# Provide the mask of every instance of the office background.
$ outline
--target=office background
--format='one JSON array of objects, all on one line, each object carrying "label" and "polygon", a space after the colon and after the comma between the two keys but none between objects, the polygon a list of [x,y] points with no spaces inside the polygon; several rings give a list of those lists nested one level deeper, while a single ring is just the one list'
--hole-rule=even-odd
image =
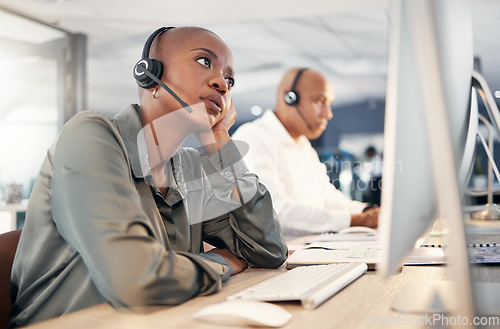
[{"label": "office background", "polygon": [[[382,153],[385,99],[388,17],[389,0],[328,1],[324,0],[232,1],[170,1],[144,2],[129,0],[0,0],[0,87],[2,98],[0,110],[0,200],[5,201],[13,183],[22,185],[22,197],[27,198],[45,153],[63,123],[78,111],[90,109],[113,115],[130,103],[138,101],[136,84],[132,76],[133,65],[139,60],[143,45],[148,35],[159,26],[197,25],[209,28],[221,36],[234,52],[236,75],[236,87],[232,93],[238,114],[235,127],[255,118],[274,105],[276,86],[285,70],[295,66],[304,66],[320,70],[332,80],[336,95],[333,110],[334,116],[324,134],[313,143],[323,161],[331,166],[350,164],[349,168],[340,167],[332,168],[332,179],[338,179],[343,169],[352,171],[354,161],[364,161],[363,151],[372,144]],[[474,50],[477,68],[483,73],[493,92],[500,90],[500,42],[500,0],[471,0],[474,35]],[[485,155],[479,151],[476,173],[485,172]],[[352,192],[351,197],[359,199],[361,195]],[[499,156],[498,141],[495,147]],[[481,112],[486,113],[481,103]]]}]

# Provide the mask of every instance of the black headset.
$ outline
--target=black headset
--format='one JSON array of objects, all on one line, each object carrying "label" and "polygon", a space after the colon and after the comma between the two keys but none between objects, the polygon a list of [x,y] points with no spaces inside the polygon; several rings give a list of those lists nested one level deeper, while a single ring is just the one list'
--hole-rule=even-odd
[{"label": "black headset", "polygon": [[148,71],[157,78],[161,79],[163,71],[163,66],[161,62],[155,59],[150,59],[149,55],[152,43],[156,37],[163,32],[173,28],[174,27],[161,27],[150,35],[145,44],[143,49],[142,56],[141,60],[137,62],[134,68],[134,77],[137,83],[141,88],[148,89],[154,88],[158,83],[145,72]]},{"label": "black headset", "polygon": [[291,88],[291,90],[287,92],[284,96],[284,100],[286,104],[290,105],[294,105],[298,104],[299,100],[299,95],[295,88],[301,75],[304,74],[302,73],[308,69],[306,68],[301,68],[297,73],[293,81]]},{"label": "black headset", "polygon": [[190,113],[192,112],[191,107],[186,103],[171,89],[164,83],[161,80],[163,72],[163,64],[158,60],[149,58],[151,46],[155,38],[160,34],[166,31],[175,28],[173,27],[161,27],[152,33],[148,38],[144,46],[141,59],[134,65],[133,75],[139,87],[146,89],[154,88],[156,85],[160,85],[176,99],[181,105],[184,108]]},{"label": "black headset", "polygon": [[298,106],[299,100],[299,94],[295,89],[299,79],[303,73],[308,69],[306,68],[301,68],[297,73],[293,81],[291,88],[291,90],[286,93],[285,92],[284,99],[285,103],[291,106],[294,106],[300,116],[303,120],[307,126],[309,130],[313,130],[311,126],[301,111]]}]

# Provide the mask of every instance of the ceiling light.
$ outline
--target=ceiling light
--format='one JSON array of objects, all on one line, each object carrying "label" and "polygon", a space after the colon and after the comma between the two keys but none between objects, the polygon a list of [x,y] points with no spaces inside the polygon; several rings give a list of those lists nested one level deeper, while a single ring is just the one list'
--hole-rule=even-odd
[{"label": "ceiling light", "polygon": [[262,108],[260,106],[256,105],[251,108],[251,113],[256,116],[260,116],[258,115],[262,114]]},{"label": "ceiling light", "polygon": [[497,91],[496,90],[494,94],[496,98],[500,98],[500,91],[498,90]]}]

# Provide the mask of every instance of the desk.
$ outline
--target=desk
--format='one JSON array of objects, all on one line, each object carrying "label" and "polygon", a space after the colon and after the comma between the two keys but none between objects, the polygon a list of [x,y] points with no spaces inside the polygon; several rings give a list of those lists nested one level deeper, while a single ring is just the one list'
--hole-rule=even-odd
[{"label": "desk", "polygon": [[[289,311],[293,316],[289,324],[282,328],[288,329],[301,328],[419,328],[419,325],[398,325],[398,321],[417,321],[418,315],[406,315],[391,310],[390,306],[392,301],[405,283],[409,281],[436,280],[446,279],[445,266],[405,266],[400,273],[385,279],[375,272],[368,272],[315,310],[305,310],[300,304],[289,302],[279,304]],[[33,325],[28,328],[33,329],[91,329],[117,328],[122,329],[155,328],[174,328],[219,329],[232,327],[208,324],[194,319],[190,316],[208,304],[222,302],[229,296],[249,286],[286,271],[284,267],[275,270],[261,269],[248,269],[241,273],[234,276],[225,284],[220,292],[210,296],[198,297],[178,306],[151,307],[142,309],[137,309],[135,313],[130,310],[116,310],[107,304],[102,304],[55,319]],[[495,281],[500,282],[500,266],[477,266],[472,269],[473,277],[481,281]],[[383,325],[383,322],[392,321],[394,325]]]}]

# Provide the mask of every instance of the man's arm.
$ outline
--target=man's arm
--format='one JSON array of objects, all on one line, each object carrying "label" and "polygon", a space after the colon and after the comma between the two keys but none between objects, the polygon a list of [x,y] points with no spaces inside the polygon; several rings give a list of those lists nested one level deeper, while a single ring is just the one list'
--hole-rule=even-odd
[{"label": "man's arm", "polygon": [[330,231],[337,231],[350,225],[350,212],[345,208],[339,208],[313,207],[301,205],[291,197],[286,185],[285,179],[295,179],[287,170],[287,166],[282,161],[280,145],[275,145],[272,143],[267,143],[265,136],[256,136],[255,132],[240,128],[235,136],[236,141],[240,140],[248,143],[249,149],[248,157],[252,166],[249,170],[255,170],[263,184],[268,188],[272,196],[273,204],[283,230],[287,235],[298,235],[320,233]]},{"label": "man's arm", "polygon": [[376,228],[378,225],[379,207],[374,207],[376,208],[369,209],[365,211],[360,214],[352,215],[351,218],[351,226],[365,226],[373,228]]},{"label": "man's arm", "polygon": [[365,226],[373,228],[376,228],[378,224],[379,207],[368,207],[367,203],[351,200],[347,196],[337,189],[330,182],[325,180],[324,185],[324,193],[327,198],[327,208],[342,208],[347,209],[351,215],[351,219],[350,226]]}]

